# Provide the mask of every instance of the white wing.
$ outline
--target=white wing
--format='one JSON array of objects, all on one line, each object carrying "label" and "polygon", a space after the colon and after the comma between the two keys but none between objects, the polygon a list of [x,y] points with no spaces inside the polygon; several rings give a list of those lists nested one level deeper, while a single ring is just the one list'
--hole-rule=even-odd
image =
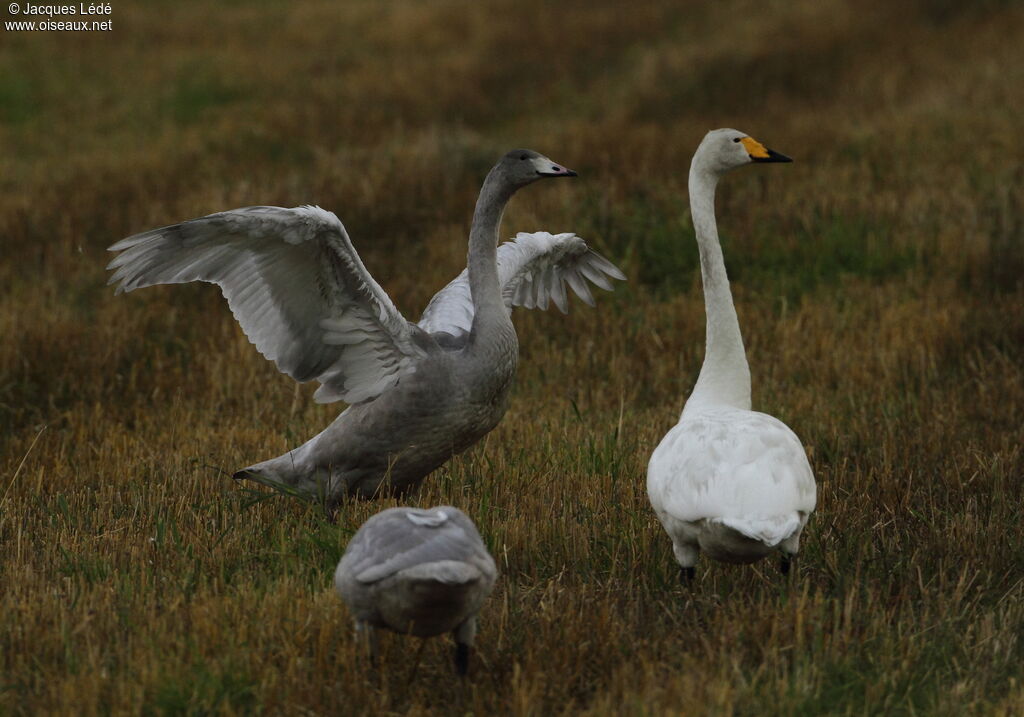
[{"label": "white wing", "polygon": [[[564,314],[568,308],[566,284],[586,303],[593,306],[594,300],[587,285],[588,281],[606,290],[613,289],[609,278],[626,280],[618,268],[588,247],[584,240],[571,233],[553,235],[546,232],[519,233],[514,240],[502,243],[497,250],[499,278],[505,304],[510,311],[515,306],[546,309],[552,300]],[[446,332],[455,336],[470,331],[474,315],[467,269],[435,295],[423,313],[418,325],[428,333]]]},{"label": "white wing", "polygon": [[796,435],[779,420],[764,413],[727,409],[683,419],[666,435],[652,456],[648,468],[648,493],[655,510],[684,522],[715,520],[773,546],[789,536],[816,505],[816,486],[804,449]]},{"label": "white wing", "polygon": [[406,321],[363,265],[338,217],[314,205],[289,209],[277,207],[251,207],[219,213],[142,233],[115,243],[109,250],[120,252],[107,268],[116,270],[109,283],[119,283],[117,293],[151,285],[204,281],[219,284],[234,316],[251,342],[283,372],[299,381],[317,380],[322,384],[314,396],[318,402],[344,401],[354,403],[374,398],[412,371],[433,343],[419,328]]}]

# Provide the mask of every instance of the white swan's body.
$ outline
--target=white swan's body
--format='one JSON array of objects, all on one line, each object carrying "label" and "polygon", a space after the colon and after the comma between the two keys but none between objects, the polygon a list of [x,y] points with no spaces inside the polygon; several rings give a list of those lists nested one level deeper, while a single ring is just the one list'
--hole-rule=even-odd
[{"label": "white swan's body", "polygon": [[219,284],[246,336],[283,372],[299,381],[319,380],[318,402],[346,401],[352,405],[319,435],[280,457],[248,467],[236,475],[312,497],[323,497],[330,508],[346,493],[369,497],[382,488],[401,489],[412,487],[455,454],[469,447],[494,427],[506,411],[519,347],[509,314],[513,305],[546,305],[549,297],[565,309],[565,283],[592,304],[585,278],[610,289],[606,275],[622,280],[623,274],[571,234],[522,234],[497,250],[498,231],[503,208],[516,190],[543,177],[576,175],[529,150],[513,150],[488,173],[474,214],[467,270],[433,298],[418,325],[406,320],[362,264],[340,220],[332,213],[316,207],[254,207],[224,212],[139,234],[110,247],[119,253],[110,265],[119,292],[157,284],[203,281]]},{"label": "white swan's body", "polygon": [[698,549],[719,561],[741,563],[756,561],[777,547],[791,555],[797,553],[799,535],[815,502],[814,480],[801,444],[793,432],[780,421],[763,413],[728,407],[716,407],[686,412],[663,439],[651,458],[648,470],[648,494],[658,516],[673,540],[675,556],[683,568],[695,566]]},{"label": "white swan's body", "polygon": [[804,449],[796,435],[777,418],[751,410],[750,375],[720,247],[714,213],[714,193],[718,178],[730,169],[755,161],[789,161],[736,130],[717,130],[707,135],[694,156],[689,179],[691,210],[699,246],[707,316],[707,349],[700,376],[677,424],[665,436],[650,458],[647,485],[650,502],[673,542],[674,554],[686,577],[691,577],[701,549],[716,560],[738,563],[755,562],[776,548],[783,552],[785,567],[798,550],[800,534],[816,504],[816,486]]},{"label": "white swan's body", "polygon": [[335,587],[351,611],[358,633],[366,634],[372,653],[376,652],[375,628],[424,637],[452,632],[456,641],[456,665],[460,672],[465,673],[470,648],[476,633],[477,614],[493,587],[497,574],[496,566],[473,523],[464,513],[449,505],[424,510],[404,507],[385,510],[369,518],[353,536],[335,572]]}]

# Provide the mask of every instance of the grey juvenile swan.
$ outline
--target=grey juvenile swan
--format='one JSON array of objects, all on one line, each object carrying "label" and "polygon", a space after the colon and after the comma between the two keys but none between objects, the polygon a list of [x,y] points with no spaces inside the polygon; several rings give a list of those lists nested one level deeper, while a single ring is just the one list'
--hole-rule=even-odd
[{"label": "grey juvenile swan", "polygon": [[609,277],[624,279],[622,273],[573,234],[519,234],[515,240],[497,247],[499,225],[505,205],[517,190],[543,178],[576,176],[574,172],[531,150],[512,150],[487,174],[477,202],[470,233],[467,269],[432,299],[417,325],[406,320],[366,270],[337,215],[317,207],[252,207],[223,212],[138,234],[109,247],[118,254],[109,265],[118,293],[152,285],[204,281],[219,285],[243,331],[260,352],[296,381],[318,380],[321,384],[314,396],[318,402],[346,401],[351,405],[320,434],[282,456],[247,467],[234,474],[308,497],[319,497],[331,512],[344,494],[368,497],[383,489],[403,490],[414,486],[453,455],[467,449],[496,426],[507,409],[519,346],[510,315],[512,306],[546,308],[550,299],[566,311],[566,282],[586,303],[594,304],[586,280],[610,290]]},{"label": "grey juvenile swan", "polygon": [[335,572],[335,587],[353,615],[357,633],[366,639],[373,658],[377,653],[376,627],[427,638],[451,631],[456,641],[455,664],[460,675],[467,672],[469,654],[476,632],[477,615],[483,602],[492,590],[497,574],[495,563],[471,520],[461,511],[448,505],[425,510],[403,507],[387,509],[369,518],[353,536]]},{"label": "grey juvenile swan", "polygon": [[648,499],[671,539],[684,584],[692,581],[700,550],[717,560],[735,563],[755,562],[776,549],[782,551],[782,572],[788,572],[790,559],[798,552],[800,534],[816,504],[816,484],[802,444],[793,431],[773,416],[751,410],[751,378],[718,236],[713,200],[718,180],[729,170],[755,162],[790,162],[790,158],[768,149],[752,138],[731,128],[708,132],[693,157],[689,177],[691,211],[698,244],[706,310],[706,355],[697,381],[677,424],[666,434],[650,458],[647,477]]}]

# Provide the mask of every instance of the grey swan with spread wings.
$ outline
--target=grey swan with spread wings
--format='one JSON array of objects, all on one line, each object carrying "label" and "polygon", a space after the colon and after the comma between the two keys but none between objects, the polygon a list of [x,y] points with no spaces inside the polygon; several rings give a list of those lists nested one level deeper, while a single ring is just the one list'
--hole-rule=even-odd
[{"label": "grey swan with spread wings", "polygon": [[583,300],[594,305],[587,281],[607,290],[623,274],[573,234],[523,233],[498,247],[498,232],[504,207],[516,191],[543,178],[570,177],[576,173],[531,150],[511,150],[491,169],[483,184],[472,220],[466,270],[434,296],[417,324],[406,320],[363,265],[337,215],[317,207],[252,207],[223,212],[134,235],[109,247],[118,254],[109,265],[118,293],[152,285],[205,281],[219,285],[243,331],[260,352],[298,382],[316,380],[321,384],[313,397],[319,402],[345,401],[350,405],[324,431],[284,455],[246,467],[234,475],[322,501],[330,512],[346,494],[369,498],[380,491],[405,491],[492,430],[506,412],[518,357],[518,340],[511,318],[512,306],[547,308],[549,301],[567,311],[566,284]]}]

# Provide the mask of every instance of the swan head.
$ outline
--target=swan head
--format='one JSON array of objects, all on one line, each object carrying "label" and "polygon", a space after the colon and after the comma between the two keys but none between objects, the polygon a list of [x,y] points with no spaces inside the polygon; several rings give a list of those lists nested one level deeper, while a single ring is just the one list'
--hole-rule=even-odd
[{"label": "swan head", "polygon": [[513,188],[518,189],[540,179],[562,177],[577,177],[577,172],[555,162],[543,155],[528,149],[515,149],[506,153],[494,168],[505,182]]},{"label": "swan head", "polygon": [[724,128],[711,131],[702,140],[693,159],[694,164],[719,175],[731,170],[751,163],[792,162],[791,158],[767,148],[762,144],[745,133],[734,129]]}]

